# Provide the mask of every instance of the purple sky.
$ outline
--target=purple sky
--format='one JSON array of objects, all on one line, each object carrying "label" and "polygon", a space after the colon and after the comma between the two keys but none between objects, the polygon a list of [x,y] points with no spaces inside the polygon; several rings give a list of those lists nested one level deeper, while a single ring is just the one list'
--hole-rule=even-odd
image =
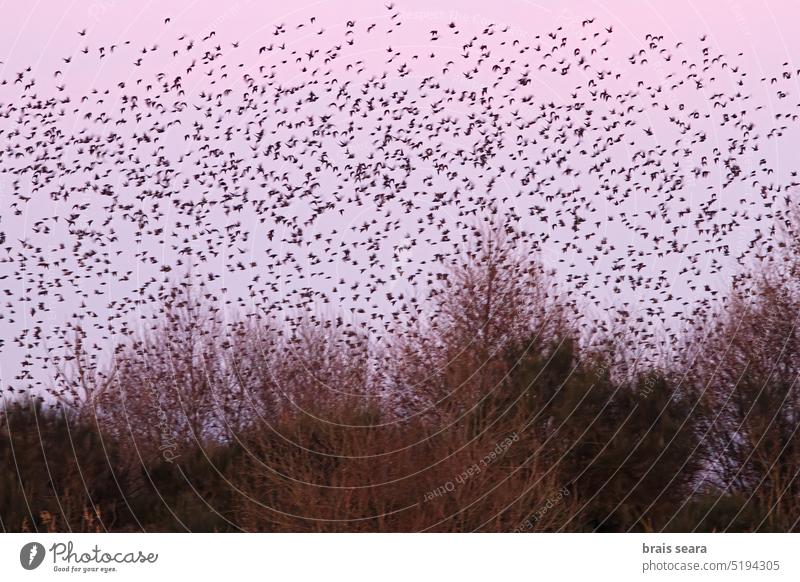
[{"label": "purple sky", "polygon": [[[800,42],[794,28],[800,9],[792,0],[688,1],[590,1],[522,2],[511,0],[493,3],[452,0],[424,1],[406,0],[397,3],[399,10],[407,15],[442,22],[457,19],[508,24],[521,33],[541,33],[558,24],[568,24],[586,17],[595,16],[617,27],[620,32],[637,40],[648,32],[684,37],[708,33],[716,44],[728,51],[741,50],[747,53],[756,67],[779,59],[792,61],[796,57]],[[0,54],[6,63],[33,63],[46,60],[66,48],[80,44],[75,31],[87,27],[92,39],[146,38],[151,41],[168,32],[161,26],[164,16],[172,16],[177,30],[198,33],[214,26],[243,39],[270,31],[273,24],[314,15],[322,22],[336,22],[346,17],[380,17],[386,15],[379,3],[374,1],[260,2],[240,0],[227,3],[221,10],[219,2],[125,2],[118,0],[99,0],[86,2],[3,2],[0,7],[4,16],[0,24]],[[404,42],[402,30],[398,35],[398,43]]]},{"label": "purple sky", "polygon": [[[0,77],[9,78],[27,66],[33,67],[32,75],[40,79],[55,68],[63,69],[73,96],[122,80],[131,83],[146,70],[127,66],[124,70],[110,57],[89,68],[78,57],[65,64],[62,58],[79,54],[84,46],[112,45],[129,39],[134,47],[157,44],[170,46],[180,34],[196,39],[215,29],[218,43],[241,41],[244,48],[272,42],[272,31],[277,24],[304,22],[315,16],[314,29],[291,35],[293,47],[306,50],[317,42],[316,28],[344,31],[344,21],[387,20],[387,12],[380,2],[318,2],[268,3],[240,0],[222,4],[218,2],[125,2],[114,0],[86,2],[54,2],[2,3],[0,27]],[[445,29],[451,20],[477,31],[489,22],[508,27],[524,41],[560,26],[579,35],[583,18],[593,18],[615,30],[615,41],[607,54],[622,66],[633,49],[640,46],[646,33],[663,34],[673,43],[680,40],[692,41],[707,33],[714,49],[732,55],[743,51],[742,66],[754,77],[776,72],[785,61],[795,70],[800,59],[800,37],[795,30],[800,8],[791,1],[639,2],[625,1],[534,3],[529,2],[397,1],[404,27],[364,45],[361,58],[378,72],[384,66],[386,45],[408,52],[434,49],[426,40],[428,29]],[[27,229],[37,216],[59,211],[45,202],[27,210],[24,221],[3,221],[11,239],[27,237]],[[605,224],[600,228],[621,248],[628,244],[640,245],[620,224]],[[7,345],[8,351],[0,356],[0,379],[12,374],[19,355]],[[764,152],[778,171],[794,162],[795,151]],[[340,232],[370,216],[369,208],[350,212],[337,227]],[[540,88],[555,101],[574,87],[557,81]],[[676,287],[685,292],[685,283],[676,274],[680,269],[679,260],[664,260]],[[562,252],[556,244],[543,248],[543,257],[555,266]],[[444,55],[450,50],[455,57],[460,50],[460,42],[437,42],[435,50]],[[240,58],[255,66],[261,63],[250,50],[249,57],[232,56],[225,61],[233,66]],[[20,85],[2,90],[0,100],[8,104]],[[648,201],[632,200],[630,212],[649,210]],[[726,285],[729,272],[707,280],[717,287]],[[708,95],[698,92],[694,106],[707,107]],[[493,81],[490,77],[474,79],[469,86],[480,87]],[[336,265],[337,276],[355,276],[346,266]],[[389,244],[402,247],[402,229]],[[159,71],[162,64],[157,58],[148,65]],[[658,81],[660,70],[653,68],[652,78]],[[662,264],[648,264],[647,269],[661,268]],[[9,187],[0,183],[0,196]],[[85,38],[76,33],[87,28]],[[423,251],[416,258],[431,254]],[[8,208],[3,201],[0,212]],[[165,26],[166,16],[173,21]]]}]

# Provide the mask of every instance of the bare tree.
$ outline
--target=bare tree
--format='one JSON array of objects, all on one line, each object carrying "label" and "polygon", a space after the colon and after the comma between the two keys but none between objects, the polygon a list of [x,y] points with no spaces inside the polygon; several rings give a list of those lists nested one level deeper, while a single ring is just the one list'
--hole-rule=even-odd
[{"label": "bare tree", "polygon": [[709,478],[722,494],[736,496],[739,510],[731,517],[732,522],[746,512],[760,516],[751,527],[783,531],[796,526],[800,513],[800,438],[800,394],[797,383],[800,372],[800,293],[794,278],[789,275],[796,271],[797,261],[791,258],[768,265],[748,275],[747,283],[734,290],[727,303],[707,326],[698,332],[688,368],[697,391],[703,394],[704,407],[702,422]]}]

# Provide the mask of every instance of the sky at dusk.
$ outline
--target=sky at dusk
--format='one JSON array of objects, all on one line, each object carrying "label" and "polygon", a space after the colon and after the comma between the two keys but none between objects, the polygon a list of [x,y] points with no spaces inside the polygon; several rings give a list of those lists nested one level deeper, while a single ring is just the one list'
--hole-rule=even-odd
[{"label": "sky at dusk", "polygon": [[[390,11],[380,2],[322,2],[264,3],[240,0],[229,2],[130,2],[97,0],[88,2],[3,2],[0,24],[0,78],[10,80],[0,91],[4,111],[24,91],[14,76],[30,67],[25,78],[37,78],[37,98],[62,90],[76,100],[88,96],[91,103],[100,98],[92,91],[127,87],[109,94],[97,110],[113,111],[121,94],[143,90],[136,79],[176,75],[186,59],[168,60],[162,53],[214,32],[211,42],[226,47],[222,59],[231,75],[217,80],[238,86],[241,77],[269,66],[271,56],[259,54],[257,47],[278,42],[276,26],[290,31],[279,39],[301,55],[336,38],[347,39],[348,22],[379,22],[383,32],[360,40],[347,57],[358,61],[352,69],[336,69],[340,82],[359,78],[353,70],[390,71],[388,83],[397,91],[415,91],[417,80],[427,74],[437,78],[449,57],[458,62],[463,43],[492,23],[523,43],[537,44],[550,31],[576,38],[584,34],[584,19],[594,19],[599,30],[613,31],[613,41],[601,50],[612,70],[629,72],[628,57],[645,42],[646,34],[664,36],[664,46],[685,42],[685,50],[697,52],[701,36],[713,52],[735,57],[740,70],[747,71],[763,110],[755,115],[764,121],[787,104],[778,102],[773,89],[758,79],[798,68],[800,39],[795,30],[800,8],[791,1],[635,2],[438,2],[398,1]],[[335,248],[358,240],[361,225],[375,218],[401,222],[383,237],[375,260],[384,273],[401,272],[400,278],[447,249],[432,243],[411,248],[407,241],[418,234],[417,219],[427,213],[422,205],[406,216],[378,213],[374,207],[344,204],[338,213],[323,217],[304,234],[321,242],[330,237]],[[586,206],[586,224],[623,254],[625,248],[642,251],[653,237],[669,237],[669,228],[646,213],[657,211],[661,198],[642,196],[613,205]],[[663,275],[667,283],[657,289],[661,296],[693,297],[688,285],[725,289],[738,266],[731,259],[712,269],[712,256],[702,254],[689,272],[681,252],[624,265],[646,275]],[[581,250],[553,233],[537,250],[570,292],[571,272],[600,287],[595,305],[602,310],[618,300],[602,280],[614,265],[614,255],[586,263],[594,239]],[[278,294],[304,286],[333,293],[337,278],[349,285],[365,275],[338,255],[316,264],[324,251],[313,239],[295,265],[282,264],[277,272],[303,275],[272,288]],[[11,242],[26,241],[46,249],[62,243],[58,229],[47,235],[30,231],[38,219],[69,211],[48,199],[33,199],[19,216],[10,214],[13,176],[8,173],[0,177],[0,226]],[[154,253],[164,265],[177,259],[157,237],[133,244],[134,234],[121,225],[117,268],[136,270],[131,287],[152,275],[144,267],[135,266],[134,247]],[[619,145],[620,151],[636,159],[635,149],[670,143],[677,137],[659,112],[644,111],[636,141]],[[115,310],[110,305],[131,293],[124,281],[108,278],[105,288],[89,304],[65,291],[64,305],[74,309],[91,309],[100,320]],[[558,104],[568,102],[576,84],[589,79],[574,71],[568,75],[534,79],[539,100]],[[774,139],[761,153],[776,174],[785,178],[796,158],[797,135],[789,132],[780,143]],[[520,211],[522,228],[539,228],[525,218],[526,203],[514,207],[515,182],[504,183],[503,173],[523,166],[499,154],[489,173],[497,174],[498,199],[511,198],[504,208]],[[245,214],[242,227],[255,235],[241,239],[244,255],[254,261],[265,253],[281,251],[262,240],[271,226]],[[621,92],[632,77],[646,84],[664,84],[682,56],[678,49],[669,64],[636,65],[635,76],[608,83]],[[662,99],[706,112],[714,100],[712,88],[685,86]],[[746,248],[757,229],[769,230],[760,212],[752,211],[728,237],[733,255]],[[161,154],[189,175],[193,162],[185,141],[167,131]],[[222,89],[209,83],[223,71],[215,64],[212,72],[186,81],[187,101]],[[23,349],[7,341],[0,354],[0,376],[5,382],[16,373]],[[484,68],[460,78],[459,89],[478,92],[492,85],[495,77]],[[730,141],[724,128],[686,155],[686,165],[698,164],[708,150]],[[436,51],[436,61],[419,61],[410,78],[395,72],[408,55]],[[361,294],[355,304],[368,311],[377,304],[372,296],[398,291],[382,274],[381,289]],[[719,216],[735,212],[741,199],[752,203],[754,194],[734,185],[724,199],[728,207]],[[645,287],[621,290],[621,296],[641,308],[654,298]],[[279,72],[283,84],[301,83],[307,74],[291,62]],[[227,289],[245,289],[250,280],[244,275],[229,271],[221,284]],[[593,180],[565,178],[558,188],[593,190]],[[225,272],[237,260],[222,256],[206,263],[211,272]],[[21,313],[3,334],[7,340],[31,322]],[[351,148],[361,157],[375,147],[367,140],[354,137]],[[459,216],[444,207],[440,227],[456,228]],[[446,143],[454,152],[473,144],[464,134]],[[87,217],[99,224],[104,213],[87,198]],[[706,204],[705,198],[684,184],[690,206]],[[736,90],[733,74],[713,80],[724,90]],[[219,141],[234,153],[248,152],[235,138]],[[495,55],[515,56],[516,46],[490,46]],[[422,169],[409,180],[412,189],[427,187]],[[674,320],[674,312],[691,308],[677,305],[666,310],[659,325]],[[335,176],[319,174],[320,189],[334,189]],[[246,124],[227,115],[217,123],[244,129]],[[61,125],[78,132],[85,120],[76,117]],[[181,217],[167,214],[162,226],[169,232]],[[796,93],[800,93],[796,75],[781,85]],[[0,121],[6,141],[14,115]],[[10,290],[19,297],[28,291],[7,279]],[[47,324],[59,326],[62,312],[48,315]],[[450,113],[462,119],[470,112],[455,105]],[[97,47],[119,46],[115,54],[97,53]],[[576,168],[590,174],[590,161],[576,161]],[[276,135],[291,142],[292,131],[278,128]],[[308,209],[288,205],[288,212],[300,217]],[[99,279],[88,275],[81,285],[92,289]],[[80,186],[78,178],[66,178],[66,187]],[[441,31],[441,40],[430,41],[431,29]],[[325,111],[309,104],[307,114],[320,114]],[[489,178],[477,171],[470,175],[478,182]],[[90,48],[91,60],[81,59],[83,47]],[[293,168],[291,176],[300,179],[305,169]],[[37,156],[34,150],[23,161],[7,162],[25,164]],[[678,240],[692,249],[693,239]],[[520,107],[509,101],[506,112]],[[287,235],[278,225],[277,239]],[[450,34],[454,23],[461,37]],[[549,225],[563,217],[556,212]],[[135,124],[123,130],[137,133]],[[748,161],[758,167],[758,155]],[[185,153],[188,161],[174,162]],[[69,162],[80,165],[80,155]]]}]

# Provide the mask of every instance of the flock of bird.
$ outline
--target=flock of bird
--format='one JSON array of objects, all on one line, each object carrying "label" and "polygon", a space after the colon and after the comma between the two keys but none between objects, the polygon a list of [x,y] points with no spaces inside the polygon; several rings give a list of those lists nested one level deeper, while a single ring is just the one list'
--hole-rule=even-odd
[{"label": "flock of bird", "polygon": [[[331,313],[332,324],[367,330],[378,338],[425,311],[429,296],[454,260],[469,252],[486,229],[499,229],[516,248],[554,268],[567,300],[597,330],[621,323],[635,328],[639,344],[676,341],[677,329],[713,308],[722,280],[751,257],[769,256],[776,226],[790,214],[797,172],[778,172],[779,145],[796,130],[799,103],[791,91],[800,73],[785,63],[774,77],[751,77],[737,59],[718,52],[706,37],[679,42],[648,33],[626,58],[612,28],[590,18],[537,35],[521,35],[505,26],[406,18],[391,4],[380,18],[321,24],[314,17],[278,25],[240,42],[215,29],[196,36],[180,33],[171,19],[163,20],[158,43],[126,41],[95,46],[86,30],[76,31],[77,49],[60,58],[56,69],[0,67],[0,330],[4,388],[22,390],[40,387],[42,370],[78,333],[99,350],[159,316],[156,306],[188,275],[215,309],[254,311],[281,317],[289,327],[304,314]],[[87,89],[85,72],[96,72],[97,85]]]}]

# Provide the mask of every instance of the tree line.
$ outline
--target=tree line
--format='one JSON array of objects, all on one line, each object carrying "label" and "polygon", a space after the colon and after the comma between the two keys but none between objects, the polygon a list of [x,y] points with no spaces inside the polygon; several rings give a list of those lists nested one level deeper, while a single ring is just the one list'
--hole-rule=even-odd
[{"label": "tree line", "polygon": [[336,325],[336,318],[312,317],[290,329],[267,312],[230,317],[207,303],[193,280],[180,281],[157,309],[157,323],[116,345],[109,365],[98,365],[88,354],[86,335],[80,328],[56,368],[50,394],[5,398],[0,417],[0,525],[4,531],[272,531],[276,532],[451,531],[527,532],[796,531],[800,520],[800,405],[796,385],[800,362],[798,267],[787,244],[787,259],[756,270],[732,288],[714,313],[683,332],[668,358],[634,358],[635,343],[621,329],[587,342],[587,320],[575,312],[537,261],[497,239],[466,255],[430,300],[430,318],[410,318],[400,330],[377,341],[354,327]]}]

